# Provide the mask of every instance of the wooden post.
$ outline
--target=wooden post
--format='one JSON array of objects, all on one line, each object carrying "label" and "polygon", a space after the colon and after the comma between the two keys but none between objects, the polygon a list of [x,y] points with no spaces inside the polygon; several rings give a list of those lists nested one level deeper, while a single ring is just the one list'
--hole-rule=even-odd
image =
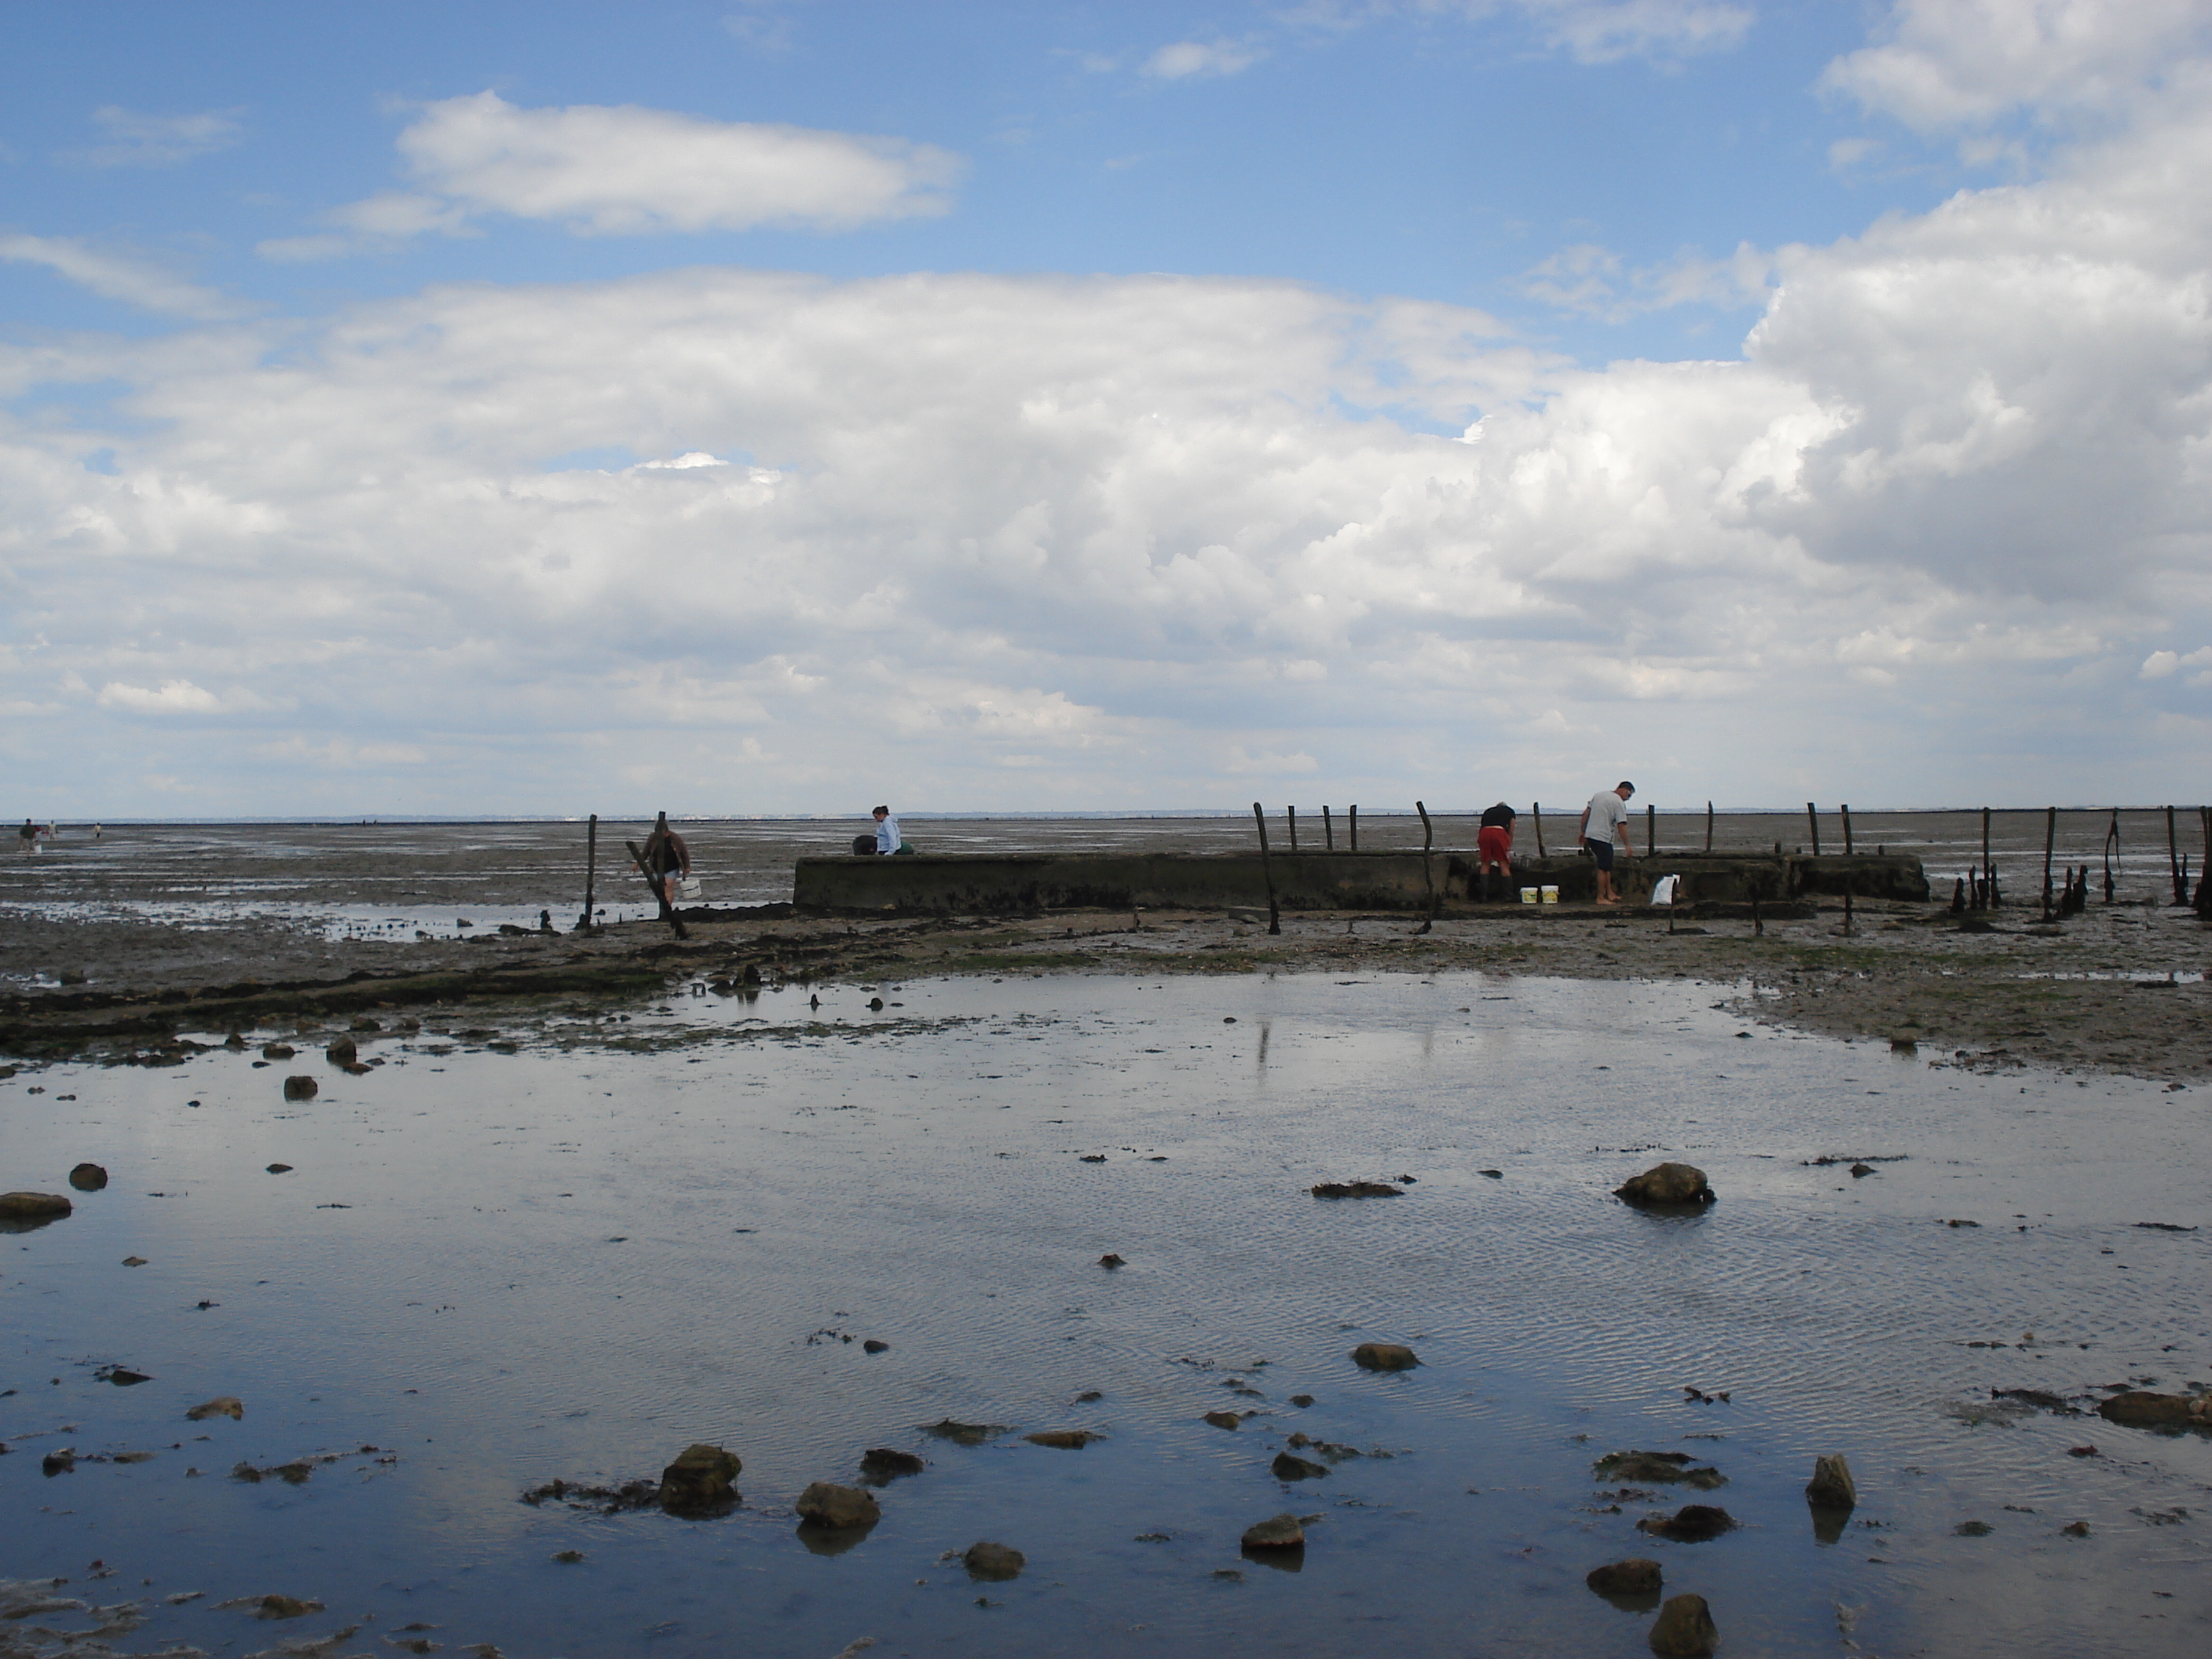
[{"label": "wooden post", "polygon": [[1286,811],[1290,850],[1294,855],[1298,850],[1296,809],[1294,805],[1286,807]]},{"label": "wooden post", "polygon": [[1709,854],[1713,850],[1714,827],[1714,811],[1713,803],[1709,799],[1706,817],[1705,844],[1705,851]]},{"label": "wooden post", "polygon": [[1333,824],[1330,809],[1325,803],[1322,809],[1325,841],[1325,850],[1330,852],[1334,851]]},{"label": "wooden post", "polygon": [[2042,890],[2043,919],[2047,921],[2053,916],[2051,869],[2055,847],[2056,808],[2052,806],[2046,808],[2046,842],[2044,861]]},{"label": "wooden post", "polygon": [[1840,809],[1845,846],[1845,850],[1847,856],[1856,852],[1849,805],[1845,803]]},{"label": "wooden post", "polygon": [[1816,809],[1814,803],[1808,802],[1807,805],[1812,856],[1819,857],[1820,854]]},{"label": "wooden post", "polygon": [[1432,930],[1437,903],[1431,856],[1432,830],[1430,817],[1424,803],[1417,799],[1416,805],[1424,827],[1424,873],[1428,906],[1427,915],[1417,933],[1425,934]]},{"label": "wooden post", "polygon": [[587,838],[586,881],[583,911],[576,931],[587,932],[592,928],[595,909],[596,840],[599,819],[594,812],[588,819]]},{"label": "wooden post", "polygon": [[1855,934],[1855,921],[1853,901],[1853,891],[1847,875],[1844,910],[1844,933],[1847,938]]},{"label": "wooden post", "polygon": [[1358,809],[1356,804],[1348,807],[1349,842],[1349,850],[1355,854],[1358,850]]},{"label": "wooden post", "polygon": [[2119,834],[2119,811],[2116,806],[2112,811],[2102,854],[2105,902],[2108,904],[2114,902],[2116,884],[2112,871],[2113,857],[2118,849]]},{"label": "wooden post", "polygon": [[1647,803],[1647,827],[1646,845],[1644,856],[1648,859],[1656,857],[1656,804]]},{"label": "wooden post", "polygon": [[1280,934],[1279,916],[1277,897],[1273,880],[1268,838],[1261,803],[1255,801],[1253,810],[1257,827],[1262,859],[1263,876],[1267,889],[1269,914],[1269,934]]},{"label": "wooden post", "polygon": [[1540,860],[1547,857],[1541,819],[1540,802],[1534,802],[1532,805],[1532,818],[1534,829]]},{"label": "wooden post", "polygon": [[1996,903],[1994,873],[1990,860],[1990,809],[1985,806],[1981,810],[1982,822],[1982,862],[1984,879],[1988,887],[1988,908],[1994,908]]},{"label": "wooden post", "polygon": [[2186,902],[2185,883],[2180,872],[2174,812],[2175,809],[2170,805],[2165,810],[2169,846],[2170,870],[2174,903],[2179,906]]}]

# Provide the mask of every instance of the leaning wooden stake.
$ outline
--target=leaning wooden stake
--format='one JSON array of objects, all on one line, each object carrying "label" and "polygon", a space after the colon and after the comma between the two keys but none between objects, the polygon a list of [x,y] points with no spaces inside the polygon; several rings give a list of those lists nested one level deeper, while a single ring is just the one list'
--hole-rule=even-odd
[{"label": "leaning wooden stake", "polygon": [[577,925],[577,931],[586,932],[592,927],[595,909],[596,841],[599,819],[594,812],[589,817],[587,832],[586,882],[583,912]]},{"label": "leaning wooden stake", "polygon": [[1330,809],[1325,803],[1322,810],[1323,817],[1325,842],[1325,850],[1330,852],[1334,851],[1333,823]]},{"label": "leaning wooden stake", "polygon": [[1706,817],[1705,843],[1705,851],[1710,853],[1713,850],[1714,830],[1714,804],[1709,799]]},{"label": "leaning wooden stake", "polygon": [[1533,802],[1531,814],[1535,833],[1539,860],[1547,858],[1540,802]]},{"label": "leaning wooden stake", "polygon": [[1298,852],[1297,818],[1295,805],[1286,806],[1289,846],[1289,849],[1293,855]]},{"label": "leaning wooden stake", "polygon": [[1996,908],[1998,902],[1996,883],[1990,853],[1990,832],[1991,810],[1985,806],[1981,810],[1982,827],[1982,857],[1983,876],[1988,890],[1988,908]]},{"label": "leaning wooden stake", "polygon": [[2116,883],[2113,873],[2113,860],[2119,846],[2119,808],[2114,807],[2103,848],[2103,886],[2106,903],[2109,905],[2115,901]]},{"label": "leaning wooden stake", "polygon": [[1820,854],[1820,851],[1816,809],[1814,803],[1808,802],[1807,806],[1812,855],[1818,858]]},{"label": "leaning wooden stake", "polygon": [[1417,800],[1416,806],[1424,827],[1424,873],[1427,900],[1427,915],[1416,933],[1424,934],[1431,932],[1437,912],[1437,903],[1431,858],[1432,829],[1430,817],[1423,802]]},{"label": "leaning wooden stake", "polygon": [[2165,810],[2169,846],[2170,870],[2174,904],[2182,905],[2187,902],[2185,884],[2180,871],[2174,807],[2169,805]]},{"label": "leaning wooden stake", "polygon": [[1267,889],[1269,915],[1269,934],[1280,934],[1279,915],[1275,888],[1273,881],[1269,843],[1261,804],[1256,801],[1252,805],[1257,828],[1262,859],[1263,876]]}]

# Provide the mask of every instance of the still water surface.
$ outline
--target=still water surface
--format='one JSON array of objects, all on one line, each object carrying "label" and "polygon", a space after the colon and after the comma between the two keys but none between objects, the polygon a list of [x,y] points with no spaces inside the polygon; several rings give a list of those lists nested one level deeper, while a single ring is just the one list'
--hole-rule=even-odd
[{"label": "still water surface", "polygon": [[[513,1055],[453,1032],[364,1040],[374,1072],[346,1076],[300,1036],[301,1059],[255,1069],[252,1049],[163,1071],[59,1066],[0,1085],[7,1185],[56,1191],[80,1158],[113,1174],[66,1222],[1,1241],[0,1578],[69,1577],[68,1595],[144,1604],[148,1622],[118,1647],[245,1654],[360,1625],[337,1653],[490,1642],[512,1658],[747,1654],[825,1659],[864,1637],[888,1655],[1642,1655],[1649,1620],[1583,1588],[1590,1566],[1640,1553],[1711,1601],[1728,1652],[2168,1656],[2212,1648],[2212,1448],[1991,1398],[2025,1387],[2092,1404],[2101,1384],[2212,1376],[2202,1091],[1945,1069],[1881,1048],[1744,1029],[1707,988],[1455,976],[925,981],[726,1000],[677,996],[617,1021],[515,1030]],[[744,1507],[720,1521],[592,1515],[517,1501],[542,1480],[646,1477],[695,1439],[739,1453]],[[872,1446],[919,1450],[930,1467],[883,1490],[883,1522],[842,1554],[807,1548],[789,1505],[811,1480],[852,1481]],[[1719,1490],[1617,1498],[1590,1464],[1629,1449],[1689,1451],[1728,1477]],[[1607,1189],[1664,1156],[1698,1163],[1723,1197],[1700,1218],[1633,1213]],[[1862,1504],[1835,1542],[1815,1537],[1802,1489],[1821,1452],[1849,1456]],[[1695,1546],[1644,1537],[1635,1521],[1693,1500],[1723,1504],[1741,1529]],[[1242,1529],[1285,1510],[1314,1518],[1296,1571],[1241,1557]],[[1374,1453],[1287,1487],[1267,1468],[1292,1431]],[[945,1553],[989,1537],[1028,1554],[1018,1581],[975,1585]],[[324,1601],[327,1613],[274,1626],[217,1603],[274,1591]],[[1315,1181],[1407,1176],[1406,1197],[1332,1204],[1307,1195]],[[1370,1376],[1348,1359],[1364,1339],[1411,1343],[1419,1370]],[[965,1448],[920,1432],[946,1416],[1014,1431]],[[40,1650],[28,1627],[82,1628],[60,1613],[0,1628],[0,1653]],[[228,1474],[329,1452],[304,1486]],[[156,1454],[43,1477],[43,1452]],[[1107,1436],[1079,1452],[1025,1444],[1022,1432],[1074,1426]],[[188,1406],[230,1393],[246,1418],[187,1424]],[[315,1072],[319,1097],[287,1105],[280,1079]],[[1863,1180],[1808,1159],[1885,1158]],[[1223,1408],[1257,1411],[1232,1432],[1200,1420]],[[151,1376],[127,1389],[96,1378],[117,1363]]]}]

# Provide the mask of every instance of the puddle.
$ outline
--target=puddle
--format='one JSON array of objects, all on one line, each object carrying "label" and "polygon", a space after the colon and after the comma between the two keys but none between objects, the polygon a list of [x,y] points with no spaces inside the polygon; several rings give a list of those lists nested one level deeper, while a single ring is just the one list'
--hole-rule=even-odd
[{"label": "puddle", "polygon": [[[1711,1602],[1727,1652],[1948,1652],[2169,1656],[2205,1644],[2212,1446],[2072,1416],[2116,1382],[2177,1389],[2212,1376],[2202,1289],[2212,1243],[2198,1097],[2141,1083],[1940,1070],[1877,1048],[1743,1028],[1711,988],[1437,975],[1423,978],[1007,978],[659,999],[618,1019],[362,1036],[363,1076],[326,1066],[310,1036],[295,1059],[254,1069],[258,1046],[164,1071],[58,1066],[0,1084],[9,1185],[58,1192],[80,1159],[111,1175],[57,1225],[5,1237],[0,1510],[6,1577],[71,1579],[59,1595],[146,1606],[131,1646],[245,1653],[359,1625],[337,1652],[490,1642],[512,1658],[750,1654],[823,1659],[867,1637],[887,1656],[1352,1653],[1643,1654],[1650,1615],[1586,1590],[1590,1567],[1640,1554]],[[520,1501],[555,1478],[605,1488],[650,1476],[694,1440],[738,1452],[742,1507],[710,1521]],[[811,1481],[858,1482],[864,1450],[916,1452],[927,1468],[880,1488],[882,1521],[842,1550],[799,1532],[793,1504]],[[1721,1201],[1697,1217],[1640,1215],[1607,1196],[1626,1176],[1670,1157],[1705,1168]],[[1591,1465],[1624,1449],[1686,1453],[1726,1484],[1626,1498]],[[1851,1524],[1824,1540],[1802,1496],[1816,1455],[1840,1452],[1861,1493]],[[1648,1537],[1635,1522],[1693,1501],[1723,1505],[1740,1528],[1694,1545]],[[1310,1517],[1295,1563],[1239,1551],[1243,1528],[1285,1511]],[[974,1583],[951,1553],[988,1538],[1027,1555],[1019,1578]],[[276,1625],[219,1604],[276,1592],[329,1610]],[[1362,1341],[1410,1345],[1419,1368],[1372,1374],[1349,1358]],[[1398,1184],[1400,1198],[1318,1200],[1315,1182]],[[946,1420],[1006,1428],[972,1446],[922,1429]],[[1270,1466],[1286,1449],[1328,1472],[1285,1485]],[[186,1408],[224,1395],[245,1413],[188,1423]],[[1060,1429],[1104,1436],[1078,1450],[1025,1441]],[[320,1094],[288,1103],[281,1079],[305,1071]]]}]

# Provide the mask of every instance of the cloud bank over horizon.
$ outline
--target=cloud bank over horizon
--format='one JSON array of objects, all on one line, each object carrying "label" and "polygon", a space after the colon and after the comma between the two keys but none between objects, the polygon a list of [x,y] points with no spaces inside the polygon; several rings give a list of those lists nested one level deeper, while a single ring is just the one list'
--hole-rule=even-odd
[{"label": "cloud bank over horizon", "polygon": [[[178,277],[142,301],[200,319],[150,338],[77,331],[2,343],[0,756],[52,813],[818,811],[890,798],[914,810],[1178,808],[1251,799],[1479,805],[1498,795],[1572,801],[1624,773],[1661,805],[2146,800],[2185,793],[2212,727],[2212,207],[2197,184],[2212,157],[2212,63],[2196,56],[2202,9],[1987,1],[1949,13],[1914,1],[1826,75],[1827,94],[1966,144],[2020,120],[2066,125],[2034,167],[1821,242],[1739,248],[1723,274],[1759,307],[1739,347],[1698,359],[1580,362],[1484,308],[1260,276],[938,270],[840,278],[708,260],[590,281],[441,281],[293,318],[225,308]],[[589,235],[684,233],[769,209],[830,232],[950,182],[950,152],[819,133],[752,173],[762,132],[639,107],[530,109],[488,93],[427,104],[400,140],[426,216],[521,215]],[[1700,303],[1696,280],[1638,282],[1594,257],[1557,275],[1613,283],[1558,305]],[[1745,8],[1651,6],[1636,27],[1735,38]],[[128,281],[20,235],[0,248],[91,284]],[[1544,27],[1614,39],[1565,6]],[[772,180],[732,207],[732,179]]]}]

